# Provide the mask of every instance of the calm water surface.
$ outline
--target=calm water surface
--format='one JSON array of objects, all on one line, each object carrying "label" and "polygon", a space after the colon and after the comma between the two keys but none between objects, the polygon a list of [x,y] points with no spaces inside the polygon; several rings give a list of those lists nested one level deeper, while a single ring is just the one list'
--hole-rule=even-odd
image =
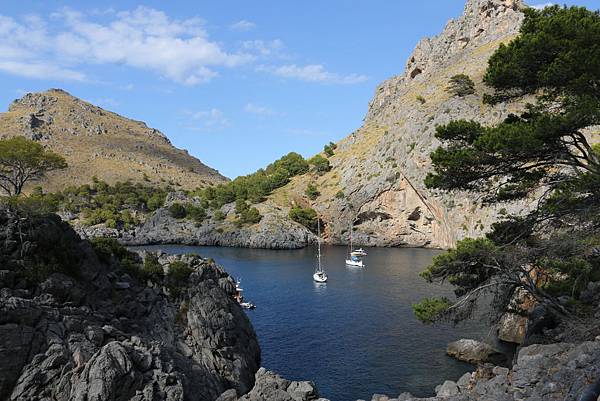
[{"label": "calm water surface", "polygon": [[329,282],[325,285],[313,283],[312,275],[316,262],[315,249],[280,251],[211,247],[157,246],[144,249],[160,249],[170,253],[196,253],[214,259],[236,278],[241,278],[246,298],[257,305],[257,310],[247,311],[259,338],[262,351],[262,365],[291,380],[314,380],[322,396],[334,401],[369,399],[374,392],[396,396],[405,390],[419,396],[432,395],[434,387],[447,379],[457,379],[465,372],[473,370],[471,366],[454,360],[444,355],[447,343],[463,337],[479,338],[488,333],[482,322],[456,328],[450,325],[425,326],[416,320],[410,306],[424,297],[450,295],[449,289],[427,284],[418,275],[437,252],[423,249],[367,249],[366,268],[345,267],[346,247],[323,247],[323,264],[329,276]]}]

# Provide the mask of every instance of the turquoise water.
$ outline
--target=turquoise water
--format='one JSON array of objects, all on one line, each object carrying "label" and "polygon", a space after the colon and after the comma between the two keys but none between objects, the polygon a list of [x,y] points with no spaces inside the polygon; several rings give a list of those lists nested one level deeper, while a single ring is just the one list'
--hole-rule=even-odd
[{"label": "turquoise water", "polygon": [[474,370],[472,366],[453,360],[444,354],[448,342],[461,338],[479,338],[488,333],[484,323],[475,322],[456,328],[451,325],[424,326],[414,318],[411,305],[424,297],[452,294],[449,289],[427,284],[418,275],[438,251],[418,249],[368,249],[365,269],[345,267],[346,247],[323,247],[323,264],[330,280],[326,285],[313,283],[312,276],[316,262],[315,249],[280,251],[211,247],[157,246],[144,248],[164,250],[169,253],[196,253],[214,259],[236,278],[241,278],[246,298],[257,305],[257,309],[248,312],[261,344],[263,366],[293,380],[311,380],[316,383],[322,396],[334,401],[369,399],[375,392],[396,396],[406,390],[418,396],[433,395],[433,388],[447,379],[457,379],[465,372]]}]

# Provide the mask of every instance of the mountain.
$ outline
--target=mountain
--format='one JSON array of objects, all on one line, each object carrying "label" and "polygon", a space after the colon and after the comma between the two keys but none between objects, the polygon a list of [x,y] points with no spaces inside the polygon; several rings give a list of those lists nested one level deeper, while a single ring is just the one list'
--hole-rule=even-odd
[{"label": "mountain", "polygon": [[71,185],[89,184],[93,176],[110,183],[121,181],[145,182],[190,188],[223,182],[227,180],[215,170],[206,166],[185,151],[175,148],[166,136],[156,129],[150,128],[143,122],[131,120],[93,105],[75,97],[60,89],[52,89],[42,93],[30,93],[15,101],[10,106],[8,112],[0,113],[0,137],[22,135],[42,143],[65,158],[70,166],[65,170],[52,173],[43,185],[46,190],[53,191]]},{"label": "mountain", "polygon": [[[482,103],[482,94],[490,90],[481,83],[488,59],[500,45],[516,37],[524,17],[521,1],[501,0],[467,0],[463,16],[449,22],[439,36],[421,40],[408,61],[403,74],[389,79],[377,87],[374,98],[370,102],[363,126],[338,143],[333,156],[328,157],[332,169],[324,174],[311,172],[295,177],[286,185],[276,190],[263,202],[255,206],[264,217],[259,223],[248,227],[238,228],[233,223],[234,213],[232,204],[220,209],[228,217],[223,221],[208,220],[199,225],[171,218],[166,209],[160,210],[133,233],[109,233],[127,244],[191,242],[197,244],[278,248],[294,248],[306,246],[315,238],[306,228],[290,220],[288,214],[291,208],[297,206],[314,208],[325,223],[325,239],[332,244],[348,243],[350,226],[355,244],[375,246],[407,246],[448,248],[461,238],[481,235],[506,209],[511,212],[526,207],[526,203],[505,205],[495,208],[482,208],[475,194],[434,192],[424,188],[423,180],[430,169],[430,154],[439,144],[434,135],[436,126],[457,119],[473,119],[489,125],[499,123],[509,114],[521,110],[525,102],[519,102],[489,106]],[[466,74],[475,82],[475,93],[461,98],[447,92],[450,78],[458,74]],[[109,234],[103,229],[81,227],[84,234],[90,237]],[[316,185],[320,195],[312,200],[305,194],[308,184]]]},{"label": "mountain", "polygon": [[[404,73],[389,79],[378,86],[368,109],[363,126],[338,143],[334,156],[330,157],[331,171],[321,176],[307,175],[295,178],[292,182],[274,193],[270,199],[281,207],[290,207],[291,203],[310,203],[327,223],[326,235],[330,243],[347,243],[349,226],[353,226],[355,242],[362,245],[385,246],[423,246],[449,248],[461,238],[481,235],[506,210],[511,212],[527,207],[527,203],[502,205],[495,208],[482,207],[475,194],[457,192],[445,193],[427,190],[422,182],[431,168],[429,154],[440,144],[434,136],[436,126],[457,119],[472,119],[487,125],[497,124],[510,114],[520,111],[527,100],[490,106],[482,103],[482,95],[490,90],[481,83],[489,58],[500,45],[516,37],[524,17],[522,1],[513,0],[468,0],[462,16],[449,22],[439,36],[421,40],[408,61]],[[455,96],[447,90],[450,78],[459,74],[467,74],[475,83],[475,93],[462,97]],[[309,183],[316,184],[322,195],[310,202],[304,193]]]}]

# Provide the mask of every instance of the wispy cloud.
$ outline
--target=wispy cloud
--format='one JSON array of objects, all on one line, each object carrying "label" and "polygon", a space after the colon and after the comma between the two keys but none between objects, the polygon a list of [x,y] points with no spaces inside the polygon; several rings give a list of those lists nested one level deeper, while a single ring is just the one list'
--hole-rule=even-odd
[{"label": "wispy cloud", "polygon": [[186,124],[186,128],[193,130],[204,132],[213,132],[222,130],[231,126],[229,121],[221,110],[217,108],[210,108],[212,109],[196,111],[184,110],[183,114],[188,116],[192,120],[192,124]]},{"label": "wispy cloud", "polygon": [[529,6],[532,8],[537,9],[539,10],[556,5],[556,3],[550,2],[545,2],[547,3],[535,4]]},{"label": "wispy cloud", "polygon": [[279,56],[283,56],[282,52],[285,47],[284,42],[278,39],[265,41],[266,40],[254,40],[246,41],[242,42],[242,50],[265,57],[274,55]]},{"label": "wispy cloud", "polygon": [[253,114],[258,116],[265,117],[275,116],[279,114],[279,113],[268,107],[263,106],[252,103],[247,103],[244,108],[245,113]]},{"label": "wispy cloud", "polygon": [[240,20],[230,25],[230,29],[234,30],[235,31],[249,31],[255,28],[256,28],[256,24],[250,21],[244,20]]},{"label": "wispy cloud", "polygon": [[295,64],[290,65],[276,66],[259,66],[257,70],[271,73],[277,76],[290,79],[295,79],[307,82],[320,83],[349,85],[354,84],[358,84],[366,81],[370,78],[364,75],[354,73],[345,75],[328,71],[327,71],[323,65],[317,64],[312,64],[303,66],[299,66]]}]

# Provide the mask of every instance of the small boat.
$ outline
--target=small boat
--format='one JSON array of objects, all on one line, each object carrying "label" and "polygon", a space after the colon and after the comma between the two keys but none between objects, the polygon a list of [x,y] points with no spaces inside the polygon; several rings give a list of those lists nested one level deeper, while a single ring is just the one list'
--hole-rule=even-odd
[{"label": "small boat", "polygon": [[234,298],[237,303],[242,307],[245,309],[254,309],[257,307],[252,302],[248,302],[244,300],[243,291],[244,291],[242,287],[241,286],[241,281],[238,279],[236,282],[235,293]]},{"label": "small boat", "polygon": [[350,266],[359,267],[363,267],[365,266],[363,260],[359,257],[352,255],[351,255],[350,259],[347,259],[346,261],[346,265]]},{"label": "small boat", "polygon": [[318,238],[317,236],[318,244],[318,253],[317,257],[318,259],[318,263],[314,274],[313,275],[313,280],[318,283],[326,283],[328,279],[328,277],[323,268],[321,264],[321,250],[320,227],[320,223],[318,219]]},{"label": "small boat", "polygon": [[367,256],[367,252],[361,248],[358,249],[351,252],[351,255],[360,256]]},{"label": "small boat", "polygon": [[366,256],[366,252],[361,248],[355,251],[353,250],[352,233],[353,229],[351,224],[350,226],[349,235],[350,239],[349,244],[349,258],[345,262],[347,266],[360,267],[365,267],[362,257]]},{"label": "small boat", "polygon": [[241,302],[240,305],[241,306],[246,309],[255,309],[256,307],[257,306],[250,302]]}]

